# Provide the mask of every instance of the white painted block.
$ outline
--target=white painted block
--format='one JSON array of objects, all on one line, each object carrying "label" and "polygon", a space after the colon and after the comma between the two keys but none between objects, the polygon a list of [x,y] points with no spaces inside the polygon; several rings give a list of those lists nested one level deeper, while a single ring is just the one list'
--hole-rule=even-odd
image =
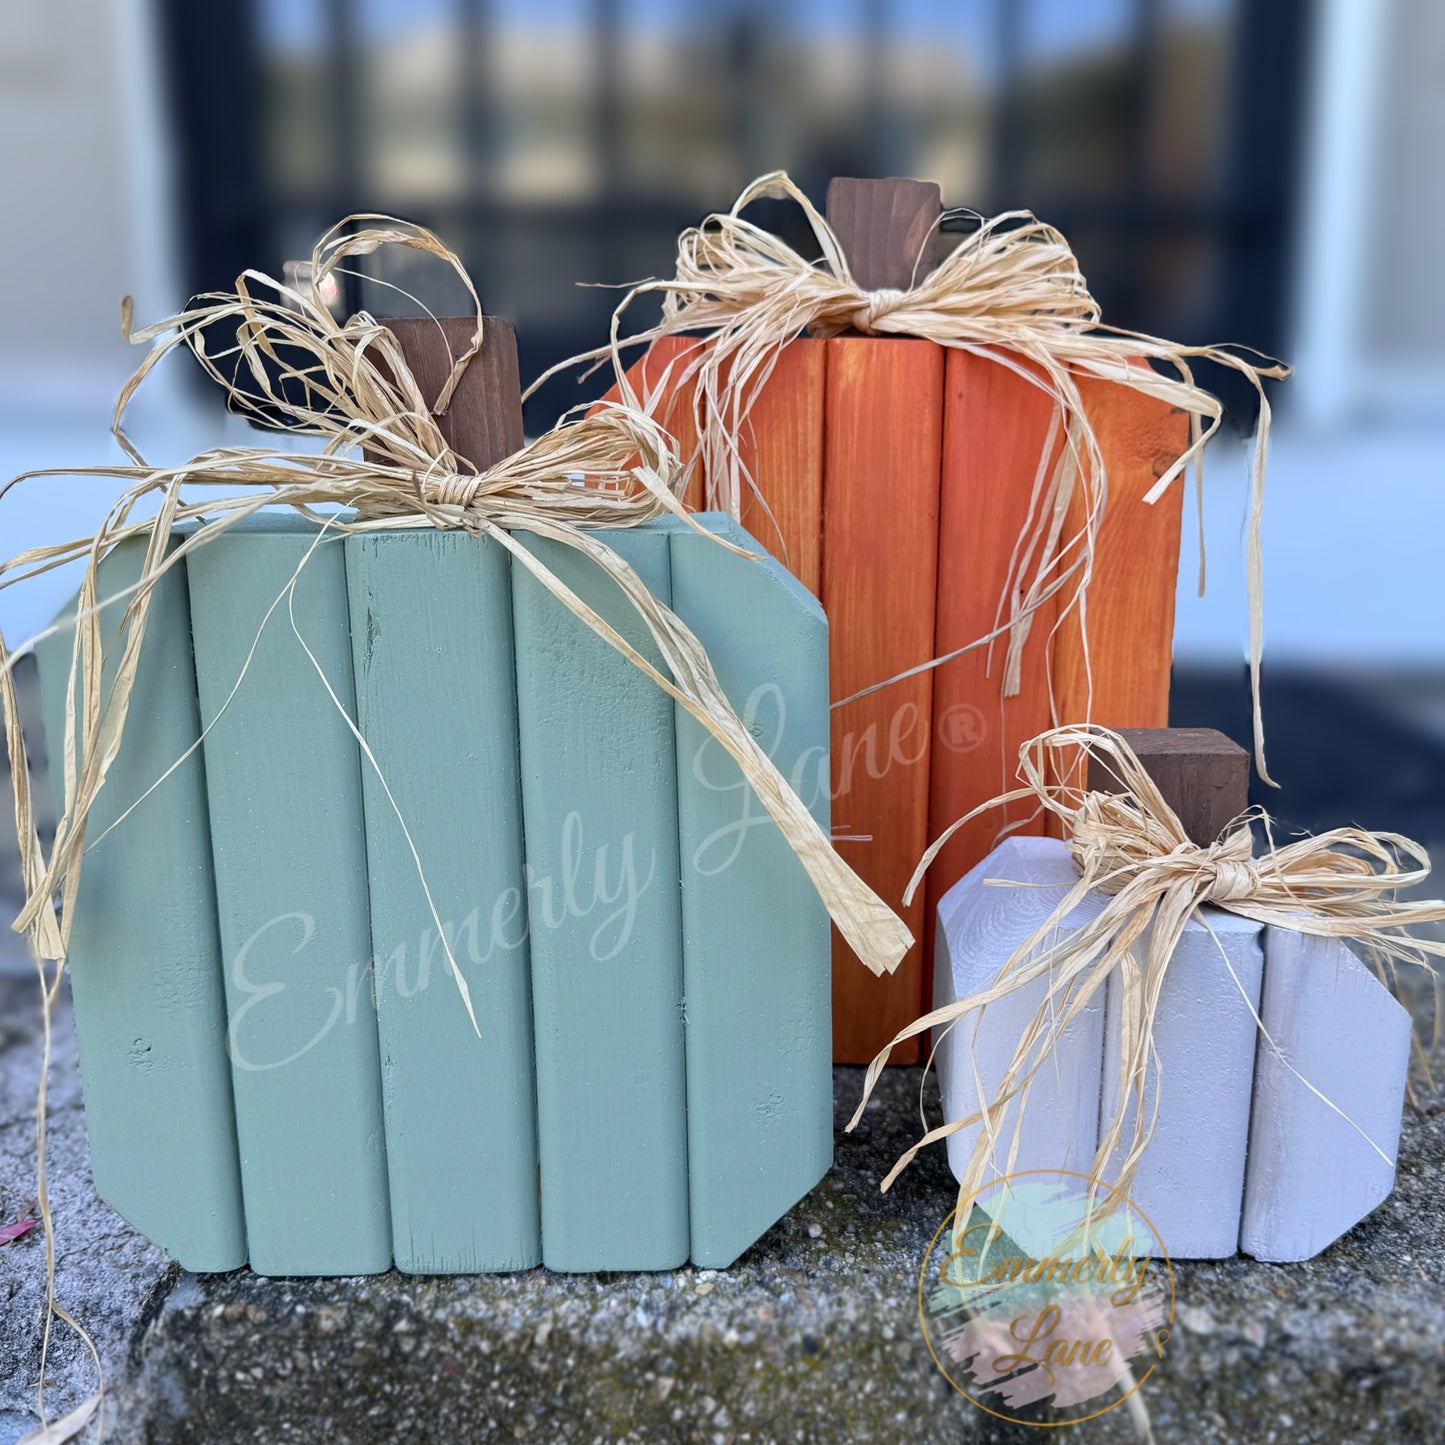
[{"label": "white painted block", "polygon": [[[939,903],[934,1007],[988,988],[1015,948],[1047,919],[1079,877],[1065,844],[1051,838],[1021,837],[1007,840],[955,885]],[[1056,1048],[1034,1078],[1013,1170],[1066,1169],[1088,1173],[1097,1145],[1099,1081],[1104,1017],[1101,995],[1063,1033]],[[1048,992],[1042,979],[956,1024],[938,1045],[937,1064],[945,1119],[968,1117],[996,1093],[1025,1026]],[[947,1141],[950,1166],[961,1179],[981,1126],[976,1125],[953,1134]],[[1008,1172],[1007,1159],[1019,1108],[1016,1100],[1006,1110],[991,1177]],[[1061,936],[1086,923],[1102,909],[1105,899],[1093,894],[1064,920]],[[989,879],[1029,885],[1009,888]]]},{"label": "white painted block", "polygon": [[[1254,1077],[1254,1100],[1240,1249],[1263,1261],[1290,1262],[1312,1258],[1385,1200],[1393,1186],[1395,1171],[1359,1131],[1393,1160],[1397,1150],[1411,1039],[1410,1016],[1346,944],[1273,927],[1267,930],[1262,1020],[1279,1053],[1260,1038]],[[1305,1080],[1348,1117],[1344,1119],[1311,1091]]]},{"label": "white painted block", "polygon": [[[1238,1247],[1257,1028],[1250,1008],[1258,1008],[1264,960],[1261,925],[1207,906],[1199,919],[1188,922],[1162,982],[1154,1033],[1159,1072],[1151,1068],[1146,1113],[1153,1109],[1155,1086],[1160,1090],[1154,1132],[1127,1194],[1154,1226],[1168,1253],[1178,1258],[1222,1258],[1234,1255]],[[1100,1123],[1101,1136],[1118,1107],[1121,986],[1117,972],[1109,980]],[[1102,1178],[1113,1184],[1133,1129],[1133,1110],[1126,1111],[1124,1146],[1105,1166]]]}]

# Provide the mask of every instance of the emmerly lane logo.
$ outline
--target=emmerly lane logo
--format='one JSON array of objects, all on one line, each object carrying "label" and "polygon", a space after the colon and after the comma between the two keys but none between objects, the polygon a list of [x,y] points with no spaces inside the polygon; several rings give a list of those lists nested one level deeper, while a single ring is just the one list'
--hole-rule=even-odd
[{"label": "emmerly lane logo", "polygon": [[1031,1170],[1000,1177],[986,1185],[949,1215],[933,1238],[919,1274],[918,1301],[920,1324],[933,1360],[952,1386],[979,1408],[1000,1419],[1047,1428],[1077,1423],[1112,1410],[1138,1391],[1162,1360],[1171,1333],[1175,1302],[1173,1273],[1163,1241],[1133,1201],[1104,1183],[1067,1171]]}]

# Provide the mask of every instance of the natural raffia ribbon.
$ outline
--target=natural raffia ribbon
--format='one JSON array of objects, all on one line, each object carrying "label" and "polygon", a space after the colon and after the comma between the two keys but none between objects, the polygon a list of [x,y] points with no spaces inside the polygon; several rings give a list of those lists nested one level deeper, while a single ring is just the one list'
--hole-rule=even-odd
[{"label": "natural raffia ribbon", "polygon": [[[1036,612],[1056,596],[1064,613],[1080,607],[1093,570],[1096,540],[1107,502],[1107,467],[1078,388],[1081,377],[1112,381],[1190,414],[1190,442],[1145,496],[1152,504],[1192,465],[1199,485],[1203,448],[1222,423],[1223,404],[1193,381],[1192,364],[1201,359],[1237,371],[1255,388],[1260,406],[1251,473],[1247,555],[1256,761],[1266,780],[1258,686],[1262,636],[1261,517],[1270,410],[1262,379],[1286,377],[1290,370],[1276,361],[1219,346],[1189,346],[1105,325],[1065,236],[1022,210],[984,220],[909,290],[863,290],[854,279],[840,243],[825,219],[785,173],[776,171],[749,184],[731,209],[681,233],[674,277],[641,283],[629,291],[614,313],[610,345],[561,365],[612,360],[622,398],[654,408],[688,379],[694,380],[693,406],[708,505],[739,515],[745,488],[757,492],[737,442],[783,348],[804,330],[824,338],[852,329],[869,335],[917,337],[981,356],[1020,375],[1052,398],[1055,419],[1040,459],[1038,496],[1011,563],[994,630],[970,644],[878,684],[869,692],[1006,636],[1003,695],[1019,691],[1022,654]],[[661,373],[650,396],[639,398],[625,374],[621,349],[684,333],[698,336],[698,346]],[[740,214],[751,202],[771,196],[798,204],[822,253],[816,264]],[[631,302],[656,293],[663,297],[660,323],[623,340],[620,323]],[[1065,520],[1075,488],[1082,488],[1084,521],[1077,535],[1064,535]],[[1053,468],[1047,465],[1060,436],[1064,442]]]},{"label": "natural raffia ribbon", "polygon": [[[1237,820],[1209,847],[1196,846],[1124,738],[1101,727],[1071,726],[1047,730],[1020,748],[1019,786],[959,820],[929,848],[909,885],[908,898],[951,833],[978,814],[1010,802],[1029,801],[1059,818],[1080,876],[1046,921],[1015,947],[990,987],[932,1012],[902,1030],[868,1067],[862,1099],[848,1127],[855,1127],[893,1047],[930,1029],[951,1030],[1017,990],[1046,980],[1046,994],[1021,1034],[997,1091],[976,1113],[935,1127],[903,1154],[883,1182],[885,1191],[922,1148],[975,1125],[982,1126],[960,1182],[960,1203],[980,1189],[998,1156],[1004,1110],[1019,1099],[1011,1152],[1033,1080],[1067,1029],[1114,975],[1122,992],[1119,1107],[1103,1133],[1090,1173],[1097,1179],[1125,1143],[1128,1149],[1108,1183],[1127,1196],[1154,1124],[1149,1102],[1168,1081],[1162,1079],[1153,1040],[1163,981],[1185,927],[1205,903],[1249,919],[1309,934],[1353,941],[1384,971],[1402,963],[1434,969],[1428,959],[1445,957],[1445,942],[1410,935],[1410,927],[1445,921],[1445,901],[1398,901],[1394,893],[1428,878],[1431,864],[1423,847],[1400,835],[1345,827],[1276,847],[1266,814],[1254,810]],[[1101,755],[1125,790],[1119,794],[1088,792],[1058,779],[1085,776],[1088,755]],[[1088,922],[1063,934],[1060,925],[1092,889],[1108,896],[1102,910]],[[1271,842],[1266,852],[1254,857],[1251,823],[1262,822]],[[1251,1004],[1251,1011],[1268,1047],[1276,1047]]]}]

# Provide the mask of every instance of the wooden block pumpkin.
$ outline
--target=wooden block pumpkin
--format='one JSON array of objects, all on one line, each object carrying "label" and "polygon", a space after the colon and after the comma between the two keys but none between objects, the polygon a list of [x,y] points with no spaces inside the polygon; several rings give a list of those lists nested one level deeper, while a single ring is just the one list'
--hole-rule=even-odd
[{"label": "wooden block pumpkin", "polygon": [[[328,534],[290,514],[252,518],[195,550],[156,591],[132,715],[115,766],[114,810],[143,799],[99,846],[73,903],[72,973],[97,1187],[132,1223],[189,1267],[292,1275],[496,1271],[543,1263],[563,1271],[728,1265],[820,1179],[832,1155],[828,918],[814,888],[729,756],[673,701],[553,599],[492,540],[427,529]],[[724,692],[827,830],[827,774],[828,627],[817,601],[774,559],[753,560],[671,520],[605,534],[706,645]],[[511,328],[487,318],[487,344],[442,421],[451,442],[484,467],[521,435],[518,391],[496,392]],[[516,534],[637,643],[641,627],[588,559]],[[450,368],[441,330],[397,326],[425,395]],[[40,669],[50,725],[62,733],[71,645],[63,632],[46,642]],[[105,560],[102,591],[132,578],[140,556],[130,543]],[[701,525],[752,553],[758,545],[728,518],[702,516]],[[467,984],[478,1025],[474,1031],[449,970],[443,938]],[[463,345],[473,322],[444,324]],[[187,763],[147,790],[189,748]]]},{"label": "wooden block pumpkin", "polygon": [[[1187,925],[1162,978],[1153,1030],[1153,1129],[1127,1195],[1150,1222],[1163,1246],[1174,1258],[1225,1258],[1241,1252],[1276,1263],[1312,1258],[1382,1202],[1391,1192],[1411,1044],[1410,1017],[1342,939],[1309,936],[1205,904]],[[1034,1078],[1015,1143],[1020,1101],[1007,1104],[988,1174],[1061,1169],[1092,1175],[1104,1125],[1119,1113],[1122,993],[1116,971],[1069,1023]],[[939,910],[934,1001],[939,1007],[989,989],[1013,951],[1045,923],[1080,876],[1066,843],[1058,838],[1008,838],[943,896]],[[1208,729],[1127,733],[1139,757],[1195,842],[1211,841],[1244,809],[1247,759],[1243,751]],[[945,1120],[966,1120],[994,1097],[1026,1028],[1048,992],[1040,977],[940,1034],[937,1059]],[[962,1180],[982,1126],[975,1123],[948,1136],[949,1165]],[[1062,923],[1052,947],[1101,912],[1104,898],[1091,889]],[[1091,790],[1115,790],[1094,759],[1088,776]],[[1121,1162],[1117,1154],[1104,1161],[1098,1177],[1115,1183]],[[1133,1114],[1125,1108],[1125,1142],[1132,1134]]]},{"label": "wooden block pumpkin", "polygon": [[[1111,726],[1163,726],[1167,709],[1182,488],[1145,507],[1142,497],[1188,444],[1189,417],[1128,388],[1086,378],[1079,384],[1107,466],[1108,498],[1088,597],[1088,661],[1077,617],[1057,620],[1046,606],[1034,619],[1018,696],[1002,696],[1002,649],[980,650],[855,702],[842,699],[991,632],[1049,435],[1051,402],[1029,379],[994,361],[924,341],[871,336],[801,337],[788,345],[735,442],[759,494],[741,499],[743,521],[823,602],[832,627],[834,814],[839,849],[890,905],[902,910],[902,890],[928,840],[1011,782],[1019,743],[1054,721],[1095,720]],[[926,1007],[934,916],[943,893],[988,852],[1002,827],[1022,820],[993,814],[962,830],[942,852],[913,908],[901,913],[920,941],[895,975],[872,978],[839,943],[834,964],[835,1059],[863,1063]],[[929,268],[929,237],[941,209],[938,187],[917,182],[838,180],[829,188],[828,217],[861,287],[906,289]],[[667,336],[629,372],[638,393],[652,392],[687,458],[697,438],[686,384],[658,388],[669,361],[681,377],[694,340]],[[894,1050],[894,1062],[917,1061],[915,1043]],[[1082,502],[1076,500],[1066,525],[1077,528]],[[695,472],[688,495],[703,491]]]}]

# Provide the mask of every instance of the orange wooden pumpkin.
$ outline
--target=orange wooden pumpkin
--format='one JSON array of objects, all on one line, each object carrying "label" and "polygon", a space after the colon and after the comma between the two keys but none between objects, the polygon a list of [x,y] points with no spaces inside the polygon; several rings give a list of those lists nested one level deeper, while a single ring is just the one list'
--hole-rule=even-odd
[{"label": "orange wooden pumpkin", "polygon": [[[982,649],[843,705],[858,691],[969,643],[992,630],[1049,431],[1053,403],[1039,388],[1001,364],[924,340],[848,335],[823,340],[802,336],[787,346],[736,441],[759,494],[743,498],[741,523],[822,600],[831,630],[833,824],[837,849],[906,921],[919,942],[893,976],[872,977],[835,937],[833,998],[835,1060],[864,1063],[929,1004],[933,917],[940,896],[992,848],[1002,826],[1021,821],[996,812],[969,823],[945,847],[911,906],[901,907],[904,889],[926,845],[948,825],[1012,784],[1020,744],[1054,721],[1077,720],[1127,728],[1166,726],[1182,487],[1147,507],[1142,497],[1189,444],[1189,416],[1127,387],[1080,377],[1080,389],[1108,471],[1108,505],[1098,537],[1087,606],[1088,669],[1077,616],[1036,615],[1024,654],[1021,693],[1004,699],[1000,660]],[[915,181],[836,179],[829,190],[827,214],[860,286],[907,289],[940,211],[939,187]],[[696,429],[679,358],[699,344],[691,337],[665,337],[628,374],[639,395],[671,390],[655,403],[688,459],[697,447]],[[894,1062],[917,1062],[916,1040],[893,1052]],[[702,484],[694,472],[688,501],[701,506]]]}]

